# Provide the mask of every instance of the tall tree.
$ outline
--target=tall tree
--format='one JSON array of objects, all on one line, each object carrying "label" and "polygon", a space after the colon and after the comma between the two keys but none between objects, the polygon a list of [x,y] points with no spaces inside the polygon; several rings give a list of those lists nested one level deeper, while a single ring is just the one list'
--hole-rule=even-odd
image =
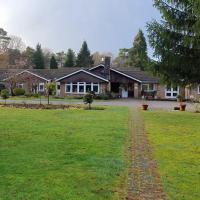
[{"label": "tall tree", "polygon": [[74,67],[76,63],[76,57],[74,51],[72,49],[68,49],[66,57],[66,61],[65,62],[64,67]]},{"label": "tall tree", "polygon": [[10,41],[10,37],[7,36],[7,32],[2,28],[0,28],[0,53],[3,53],[7,51],[8,50],[8,46]]},{"label": "tall tree", "polygon": [[25,57],[27,61],[26,62],[27,67],[32,68],[34,64],[34,56],[35,50],[32,48],[28,46],[24,52],[22,52],[22,56],[24,56]]},{"label": "tall tree", "polygon": [[147,45],[146,40],[142,31],[143,30],[139,30],[139,31],[135,38],[133,43],[133,47],[129,49],[128,56],[128,65],[131,66],[139,68],[142,70],[146,70],[148,66],[148,60],[147,49]]},{"label": "tall tree", "polygon": [[90,54],[90,49],[89,51],[87,43],[88,42],[84,41],[81,48],[77,58],[77,63],[75,64],[79,67],[87,67],[85,68],[92,66],[93,64],[92,56]]},{"label": "tall tree", "polygon": [[167,82],[185,85],[189,84],[200,83],[200,41],[199,26],[200,28],[199,19],[199,1],[189,0],[154,0],[154,5],[160,12],[162,16],[162,20],[160,23],[154,20],[147,25],[149,37],[150,44],[154,49],[154,55],[157,59],[157,65],[155,66],[157,71],[163,78]]},{"label": "tall tree", "polygon": [[38,43],[36,47],[36,51],[34,53],[33,58],[33,62],[35,66],[36,69],[43,69],[45,68],[44,63],[44,56],[42,50],[41,45]]},{"label": "tall tree", "polygon": [[57,69],[58,68],[58,64],[54,56],[52,56],[50,60],[50,69]]},{"label": "tall tree", "polygon": [[113,64],[117,66],[118,67],[128,67],[129,63],[129,49],[125,48],[121,48],[123,49],[119,49],[119,51],[118,56],[114,59]]}]

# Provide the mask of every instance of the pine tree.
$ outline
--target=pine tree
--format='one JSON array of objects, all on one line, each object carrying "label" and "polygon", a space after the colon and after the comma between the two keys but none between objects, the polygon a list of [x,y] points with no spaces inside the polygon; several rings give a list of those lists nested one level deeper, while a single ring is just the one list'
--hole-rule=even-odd
[{"label": "pine tree", "polygon": [[147,45],[146,40],[142,31],[143,30],[139,30],[139,31],[135,38],[133,43],[133,47],[129,49],[128,56],[128,62],[129,66],[131,66],[139,68],[142,70],[146,70],[148,65]]},{"label": "pine tree", "polygon": [[54,56],[52,56],[50,60],[50,69],[57,69],[58,68],[58,64]]},{"label": "pine tree", "polygon": [[33,58],[33,62],[35,66],[35,69],[44,69],[45,65],[44,67],[44,56],[42,50],[41,45],[38,43],[36,47],[36,51],[34,53]]},{"label": "pine tree", "polygon": [[65,67],[74,67],[76,63],[76,57],[74,51],[72,49],[68,49],[68,51],[66,56],[66,60],[64,66]]},{"label": "pine tree", "polygon": [[199,14],[199,7],[197,8],[199,5],[199,1],[189,0],[154,0],[154,4],[157,9],[161,12],[162,16],[162,20],[159,24],[157,21],[153,21],[147,25],[148,29],[150,45],[154,48],[154,55],[157,59],[157,65],[154,66],[156,70],[163,78],[167,82],[169,82],[183,85],[199,83],[200,81],[200,41],[199,26],[200,28],[198,12]]},{"label": "pine tree", "polygon": [[88,42],[84,41],[81,48],[77,58],[77,63],[75,64],[79,67],[87,67],[85,68],[92,66],[93,64],[92,56],[90,54],[90,49],[89,51],[87,43]]}]

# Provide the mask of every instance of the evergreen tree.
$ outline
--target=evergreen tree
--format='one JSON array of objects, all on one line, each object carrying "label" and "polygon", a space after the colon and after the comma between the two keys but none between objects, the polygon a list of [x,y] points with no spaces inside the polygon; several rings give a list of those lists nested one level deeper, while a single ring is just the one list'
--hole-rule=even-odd
[{"label": "evergreen tree", "polygon": [[66,60],[64,66],[65,67],[74,67],[76,62],[76,57],[74,51],[72,49],[68,49],[67,55],[66,56]]},{"label": "evergreen tree", "polygon": [[58,64],[54,56],[52,56],[50,60],[50,69],[57,69],[58,68]]},{"label": "evergreen tree", "polygon": [[42,51],[41,46],[42,45],[38,44],[37,43],[36,50],[34,53],[33,58],[33,62],[35,66],[35,69],[44,69],[45,65],[44,67],[44,56]]},{"label": "evergreen tree", "polygon": [[200,28],[199,19],[199,1],[189,0],[154,0],[154,4],[157,9],[161,12],[162,16],[162,20],[159,24],[156,20],[148,24],[148,29],[150,45],[154,48],[154,55],[157,59],[157,65],[154,67],[167,83],[168,82],[185,85],[189,84],[200,83],[200,41],[199,26]]},{"label": "evergreen tree", "polygon": [[89,51],[88,46],[86,42],[87,41],[84,41],[81,48],[77,58],[77,63],[75,64],[79,67],[87,67],[85,68],[92,66],[93,64],[92,56],[90,54],[90,49]]},{"label": "evergreen tree", "polygon": [[129,66],[131,66],[139,68],[142,70],[146,70],[148,65],[147,45],[146,40],[142,31],[143,30],[139,30],[139,31],[135,38],[133,43],[133,47],[129,49],[128,56],[128,62]]}]

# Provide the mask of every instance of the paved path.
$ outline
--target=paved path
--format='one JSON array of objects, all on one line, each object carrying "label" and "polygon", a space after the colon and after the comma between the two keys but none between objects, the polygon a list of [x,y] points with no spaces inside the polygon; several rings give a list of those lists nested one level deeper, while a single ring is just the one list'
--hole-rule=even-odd
[{"label": "paved path", "polygon": [[128,193],[127,200],[164,200],[165,196],[161,182],[161,180],[156,162],[153,157],[152,150],[148,141],[147,136],[144,129],[144,124],[139,112],[139,111],[135,110],[131,110],[130,118],[129,123],[131,132],[131,136],[130,159],[131,159],[129,172],[128,183]]},{"label": "paved path", "polygon": [[[141,106],[143,102],[142,100],[128,99],[120,99],[118,100],[100,101],[94,101],[93,105],[106,106],[124,106],[132,108],[136,108],[141,107]],[[177,102],[173,101],[146,101],[148,102],[145,102],[149,104],[149,108],[153,110],[156,109],[173,110],[174,107],[179,105]],[[83,101],[81,100],[72,100],[68,99],[70,100],[51,100],[50,103],[53,104],[83,104]],[[39,99],[37,100],[25,100],[27,99],[21,100],[12,100],[8,99],[7,102],[10,103],[40,103]],[[192,109],[193,111],[193,107],[191,104],[187,103],[187,107],[186,109],[191,111]],[[42,100],[42,103],[46,104],[47,102],[47,100]],[[4,100],[0,99],[0,102],[4,102]]]}]

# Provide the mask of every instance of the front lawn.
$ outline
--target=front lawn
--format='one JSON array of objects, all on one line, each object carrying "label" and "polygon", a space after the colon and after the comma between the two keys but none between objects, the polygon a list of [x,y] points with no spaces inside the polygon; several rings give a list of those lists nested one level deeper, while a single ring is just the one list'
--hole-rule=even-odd
[{"label": "front lawn", "polygon": [[164,188],[169,200],[200,200],[200,114],[187,113],[175,112],[160,112],[142,112],[145,119],[146,127],[148,135],[150,142],[154,149],[155,155],[159,165],[160,171],[164,185]]},{"label": "front lawn", "polygon": [[35,110],[4,108],[0,108],[0,200],[12,200],[10,199],[22,200],[29,199],[34,200],[38,200],[42,199],[47,200],[103,200],[118,199],[120,187],[126,173],[126,160],[124,154],[126,147],[128,132],[128,108],[109,108],[100,111],[72,110]]}]

